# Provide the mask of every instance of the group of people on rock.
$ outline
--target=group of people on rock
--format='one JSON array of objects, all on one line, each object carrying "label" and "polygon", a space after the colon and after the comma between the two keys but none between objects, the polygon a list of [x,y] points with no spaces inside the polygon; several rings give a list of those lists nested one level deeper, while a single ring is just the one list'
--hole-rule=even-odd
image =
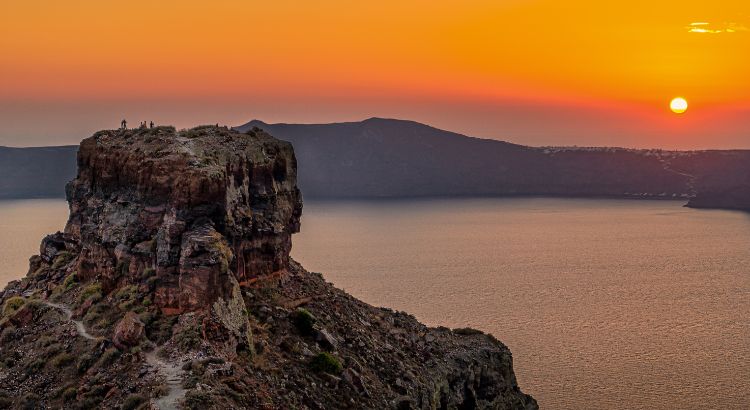
[{"label": "group of people on rock", "polygon": [[[154,123],[155,122],[151,121],[147,124],[147,123],[148,122],[144,121],[140,123],[139,128],[141,129],[150,128],[154,128]],[[127,122],[124,118],[121,122],[121,129],[127,129]]]}]

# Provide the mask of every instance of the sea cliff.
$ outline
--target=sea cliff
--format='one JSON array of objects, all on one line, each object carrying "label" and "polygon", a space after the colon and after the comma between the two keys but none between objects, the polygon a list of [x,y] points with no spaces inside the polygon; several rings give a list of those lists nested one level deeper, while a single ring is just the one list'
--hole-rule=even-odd
[{"label": "sea cliff", "polygon": [[241,133],[222,127],[205,126],[177,132],[172,126],[149,129],[100,131],[79,145],[77,177],[66,188],[71,213],[65,230],[44,238],[25,278],[11,283],[0,295],[0,408],[260,408],[537,409],[536,401],[519,389],[513,372],[511,352],[500,341],[473,329],[428,328],[408,314],[369,306],[327,283],[320,274],[308,272],[289,257],[293,234],[299,230],[303,202],[297,186],[297,164],[292,147],[257,128]]}]

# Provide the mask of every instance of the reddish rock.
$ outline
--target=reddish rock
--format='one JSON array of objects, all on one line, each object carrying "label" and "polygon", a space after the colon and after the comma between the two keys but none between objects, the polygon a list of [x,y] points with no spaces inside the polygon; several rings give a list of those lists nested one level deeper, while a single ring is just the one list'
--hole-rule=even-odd
[{"label": "reddish rock", "polygon": [[[243,134],[221,127],[201,127],[179,132],[168,126],[154,129],[101,131],[81,143],[78,156],[78,175],[67,187],[71,213],[65,232],[80,245],[80,254],[76,267],[82,280],[97,279],[106,292],[125,283],[134,282],[145,269],[154,269],[159,281],[154,301],[164,312],[181,313],[205,308],[231,290],[226,284],[226,274],[231,270],[239,283],[288,270],[291,234],[298,231],[302,205],[300,193],[296,186],[296,161],[291,145],[259,131]],[[49,242],[49,254],[61,246],[55,242]]]},{"label": "reddish rock", "polygon": [[130,311],[119,321],[115,328],[113,342],[120,349],[137,345],[144,334],[145,325],[134,312]]},{"label": "reddish rock", "polygon": [[28,325],[33,322],[35,309],[32,305],[27,303],[25,304],[10,316],[9,320],[14,326],[19,327],[23,327]]}]

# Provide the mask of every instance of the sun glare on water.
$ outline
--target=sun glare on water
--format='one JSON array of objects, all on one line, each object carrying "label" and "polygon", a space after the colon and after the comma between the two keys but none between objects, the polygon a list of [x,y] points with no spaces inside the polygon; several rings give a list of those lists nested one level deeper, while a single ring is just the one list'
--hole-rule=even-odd
[{"label": "sun glare on water", "polygon": [[684,98],[678,97],[676,98],[675,98],[671,101],[670,106],[671,111],[677,114],[681,114],[685,112],[688,108],[688,104],[686,100]]}]

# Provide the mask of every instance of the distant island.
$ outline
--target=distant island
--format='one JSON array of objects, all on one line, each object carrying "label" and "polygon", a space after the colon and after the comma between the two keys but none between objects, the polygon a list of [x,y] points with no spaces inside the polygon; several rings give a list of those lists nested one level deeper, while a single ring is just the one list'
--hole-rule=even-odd
[{"label": "distant island", "polygon": [[[530,147],[494,140],[474,138],[406,120],[372,118],[358,122],[319,124],[269,124],[256,120],[235,128],[241,132],[258,128],[294,145],[300,168],[299,186],[306,198],[385,198],[439,196],[538,196],[684,199],[688,206],[709,208],[750,209],[750,150],[672,151],[590,147]],[[75,170],[75,147],[51,148],[0,148],[0,198],[62,197],[64,184],[73,178]]]}]

